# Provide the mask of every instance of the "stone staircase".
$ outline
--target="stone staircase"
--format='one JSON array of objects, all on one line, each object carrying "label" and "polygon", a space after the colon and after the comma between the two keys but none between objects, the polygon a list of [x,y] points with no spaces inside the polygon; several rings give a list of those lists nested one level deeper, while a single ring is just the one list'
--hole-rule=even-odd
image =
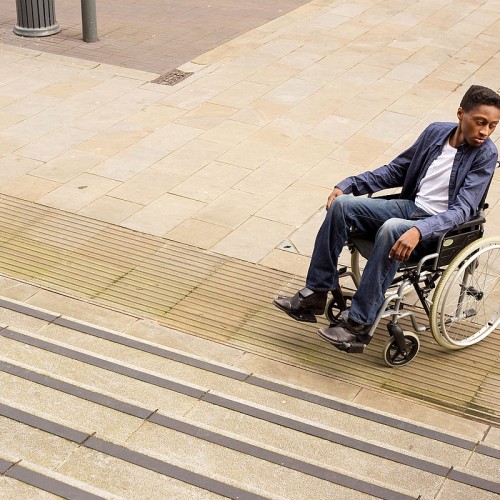
[{"label": "stone staircase", "polygon": [[0,300],[0,499],[65,498],[85,499],[104,498],[229,498],[344,499],[373,498],[396,499],[494,499],[500,495],[498,429],[484,424],[480,440],[476,434],[463,435],[402,418],[271,379],[175,349],[6,298]]}]

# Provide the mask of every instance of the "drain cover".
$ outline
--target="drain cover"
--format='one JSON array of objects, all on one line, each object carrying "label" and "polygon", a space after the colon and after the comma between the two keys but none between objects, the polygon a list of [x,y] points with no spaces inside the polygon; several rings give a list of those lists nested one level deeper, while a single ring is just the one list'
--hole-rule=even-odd
[{"label": "drain cover", "polygon": [[193,74],[192,72],[185,72],[178,69],[174,69],[164,74],[152,81],[152,83],[155,83],[163,85],[167,85],[172,86],[182,81]]}]

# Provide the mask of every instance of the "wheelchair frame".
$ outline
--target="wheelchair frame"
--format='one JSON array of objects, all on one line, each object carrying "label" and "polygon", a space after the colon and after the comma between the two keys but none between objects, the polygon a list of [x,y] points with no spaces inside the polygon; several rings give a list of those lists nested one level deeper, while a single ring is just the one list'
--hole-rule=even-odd
[{"label": "wheelchair frame", "polygon": [[[404,331],[399,323],[402,318],[409,317],[414,331],[418,333],[430,330],[437,343],[447,349],[460,349],[479,342],[497,328],[500,323],[500,311],[498,307],[492,311],[493,317],[485,321],[485,325],[476,332],[463,338],[454,338],[447,331],[447,326],[477,316],[489,295],[489,286],[498,284],[499,276],[490,273],[475,286],[474,281],[474,274],[481,265],[479,258],[483,260],[486,253],[486,266],[496,259],[488,254],[492,252],[500,259],[500,237],[484,238],[484,210],[489,207],[485,202],[487,189],[477,215],[469,221],[449,231],[440,237],[436,252],[425,256],[419,260],[403,264],[388,291],[374,323],[367,336],[368,341],[346,343],[338,348],[351,353],[361,353],[370,341],[382,319],[390,318],[387,327],[390,337],[383,350],[383,359],[388,366],[402,366],[412,361],[418,352],[420,345],[419,337],[412,332]],[[369,254],[369,242],[353,232],[349,237],[347,245],[351,253],[351,271],[346,268],[339,269],[339,277],[350,277],[357,289],[360,281],[359,256]],[[404,309],[405,304],[404,299],[410,290],[414,290],[429,320],[429,325],[420,325],[413,310]],[[332,324],[337,323],[342,313],[342,306],[334,296],[326,305],[325,314]],[[451,294],[451,286],[458,285],[455,309],[453,313],[443,310],[449,305],[441,303]],[[458,275],[463,274],[461,283],[454,274]],[[428,297],[434,289],[432,300]],[[344,299],[349,299],[348,292]],[[467,307],[472,300],[472,307]]]}]

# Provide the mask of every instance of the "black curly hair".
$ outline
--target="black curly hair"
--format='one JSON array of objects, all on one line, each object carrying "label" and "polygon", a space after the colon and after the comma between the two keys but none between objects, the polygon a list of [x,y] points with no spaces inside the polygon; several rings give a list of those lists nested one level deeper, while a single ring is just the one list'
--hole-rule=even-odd
[{"label": "black curly hair", "polygon": [[472,85],[465,93],[461,101],[460,106],[466,113],[473,109],[482,105],[493,106],[500,109],[500,95],[496,92],[486,87],[478,85]]}]

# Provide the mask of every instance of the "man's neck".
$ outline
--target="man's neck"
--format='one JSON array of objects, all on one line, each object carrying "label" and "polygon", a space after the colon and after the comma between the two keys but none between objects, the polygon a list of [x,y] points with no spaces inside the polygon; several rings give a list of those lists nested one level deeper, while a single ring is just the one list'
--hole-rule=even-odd
[{"label": "man's neck", "polygon": [[465,139],[463,134],[460,129],[460,127],[457,127],[455,131],[449,138],[449,145],[456,149],[457,148],[465,142]]}]

